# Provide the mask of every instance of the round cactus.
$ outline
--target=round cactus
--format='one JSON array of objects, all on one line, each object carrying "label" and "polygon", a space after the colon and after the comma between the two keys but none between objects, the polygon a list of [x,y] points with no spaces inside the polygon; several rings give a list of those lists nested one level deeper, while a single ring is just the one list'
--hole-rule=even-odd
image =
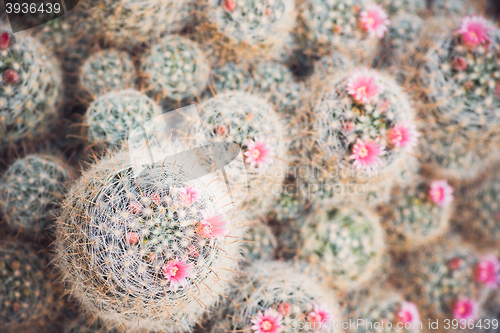
[{"label": "round cactus", "polygon": [[[427,5],[426,4],[426,0],[376,0],[376,2],[382,6],[386,10],[389,15],[396,15],[400,13],[405,12],[413,14],[419,13],[426,9]],[[391,21],[391,26],[397,26],[397,23]]]},{"label": "round cactus", "polygon": [[7,332],[21,331],[24,332],[40,332],[49,321],[54,319],[57,314],[55,307],[56,301],[53,293],[51,289],[51,283],[47,273],[43,270],[47,264],[45,259],[38,256],[35,250],[26,244],[15,242],[3,241],[0,250],[0,293],[1,297],[0,308],[0,330]]},{"label": "round cactus", "polygon": [[[213,318],[214,322],[210,332],[217,333],[237,331],[248,333],[256,331],[263,332],[257,328],[263,325],[270,326],[276,330],[268,330],[269,332],[280,331],[285,333],[314,331],[314,324],[318,330],[320,323],[325,325],[321,328],[326,332],[334,332],[335,328],[330,324],[339,316],[339,307],[331,291],[322,287],[315,276],[301,263],[295,265],[269,261],[257,261],[251,266],[247,267],[245,272],[239,281],[239,287],[231,288],[230,299],[223,304]],[[303,328],[298,327],[302,324]]]},{"label": "round cactus", "polygon": [[121,325],[129,329],[159,330],[167,332],[190,331],[208,307],[215,303],[233,276],[239,253],[239,234],[242,227],[235,218],[219,212],[221,196],[220,189],[204,178],[193,179],[189,169],[184,170],[182,165],[163,161],[144,166],[144,170],[138,174],[134,166],[127,166],[128,153],[122,152],[114,156],[103,159],[84,174],[82,180],[71,189],[59,218],[56,243],[58,264],[73,295],[79,299],[85,308],[111,325]]},{"label": "round cactus", "polygon": [[93,54],[85,61],[81,69],[80,81],[84,88],[94,95],[99,95],[111,90],[119,90],[133,87],[134,83],[134,67],[131,57],[126,53],[111,49],[112,50],[103,50]]},{"label": "round cactus", "polygon": [[239,91],[229,91],[224,94],[220,94],[206,101],[199,106],[200,118],[207,136],[210,140],[237,143],[244,151],[244,159],[246,163],[246,176],[248,180],[248,186],[245,182],[240,186],[247,186],[248,194],[245,203],[252,213],[256,215],[265,214],[274,198],[280,194],[281,184],[284,178],[286,170],[287,147],[285,125],[269,103],[258,97]]},{"label": "round cactus", "polygon": [[370,279],[375,271],[379,267],[385,252],[385,245],[383,239],[383,232],[379,224],[377,216],[372,212],[355,209],[345,208],[341,209],[322,210],[310,216],[303,227],[302,231],[304,242],[300,255],[318,266],[321,272],[324,272],[324,278],[330,285],[344,289],[350,289],[358,287]]},{"label": "round cactus", "polygon": [[277,245],[277,242],[270,227],[262,223],[258,222],[252,224],[246,231],[242,240],[242,244],[241,248],[243,257],[246,261],[251,262],[263,259],[272,259],[275,250]]},{"label": "round cactus", "polygon": [[24,158],[18,160],[11,165],[6,172],[0,183],[0,207],[9,225],[23,230],[29,234],[37,233],[45,228],[53,215],[53,211],[58,205],[58,201],[64,197],[65,189],[65,182],[69,181],[70,177],[70,173],[67,166],[61,161],[49,155],[29,155]]},{"label": "round cactus", "polygon": [[141,65],[141,70],[144,76],[147,80],[147,87],[151,94],[158,98],[162,99],[179,100],[193,97],[199,94],[206,86],[209,76],[210,69],[206,61],[205,56],[196,43],[186,38],[179,36],[166,36],[157,43],[152,45],[150,51],[146,53]]},{"label": "round cactus", "polygon": [[[388,243],[393,247],[401,249],[404,248],[414,248],[428,242],[444,234],[448,230],[452,207],[449,203],[453,197],[451,188],[446,181],[435,181],[430,184],[424,181],[415,179],[412,185],[402,186],[393,188],[391,200],[389,204],[382,208],[382,225],[386,232]],[[443,195],[446,194],[447,198],[436,195],[437,191],[442,191]]]},{"label": "round cactus", "polygon": [[1,77],[0,84],[0,123],[2,127],[2,134],[0,140],[0,145],[4,145],[29,136],[34,137],[44,132],[56,118],[59,98],[61,91],[61,79],[62,75],[56,60],[39,42],[29,35],[24,33],[16,36],[0,27],[0,73]]},{"label": "round cactus", "polygon": [[107,149],[119,148],[127,138],[131,130],[156,116],[161,114],[161,108],[156,105],[154,101],[137,91],[132,89],[113,91],[98,97],[89,107],[86,113],[86,124],[88,127],[88,137],[91,144],[102,149]]}]

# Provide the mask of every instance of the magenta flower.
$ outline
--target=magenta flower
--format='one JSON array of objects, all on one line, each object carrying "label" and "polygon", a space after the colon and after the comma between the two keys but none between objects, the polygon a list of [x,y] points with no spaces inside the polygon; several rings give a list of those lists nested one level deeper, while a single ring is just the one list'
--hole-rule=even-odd
[{"label": "magenta flower", "polygon": [[190,184],[184,188],[182,188],[178,189],[178,190],[180,194],[179,198],[182,205],[186,207],[188,207],[200,198],[200,193],[195,187]]},{"label": "magenta flower", "polygon": [[0,36],[0,50],[5,50],[9,47],[10,43],[10,37],[8,33],[7,32],[3,32]]},{"label": "magenta flower", "polygon": [[251,167],[253,167],[256,165],[261,169],[263,169],[274,162],[272,160],[270,157],[275,156],[274,149],[268,144],[266,140],[263,139],[256,136],[255,141],[250,139],[247,144],[247,151],[243,154],[247,157],[245,161],[246,163],[250,163]]},{"label": "magenta flower", "polygon": [[268,308],[263,315],[260,310],[256,318],[251,320],[254,325],[250,327],[257,333],[276,333],[281,332],[286,328],[282,324],[283,320],[282,316],[271,308]]},{"label": "magenta flower", "polygon": [[347,90],[348,94],[352,95],[355,101],[363,104],[367,104],[372,100],[376,100],[379,94],[383,91],[383,86],[377,85],[375,81],[378,77],[378,73],[369,71],[368,69],[363,70],[365,71],[355,70],[352,74],[347,81]]},{"label": "magenta flower", "polygon": [[353,164],[357,170],[365,170],[369,172],[374,168],[382,165],[382,161],[379,157],[385,154],[384,147],[379,144],[379,137],[375,140],[368,139],[364,142],[357,137],[357,142],[353,148],[353,153],[349,158],[355,160]]},{"label": "magenta flower", "polygon": [[417,138],[421,135],[417,131],[415,125],[407,122],[401,124],[397,124],[389,130],[388,134],[388,138],[389,142],[397,148],[406,147],[408,151],[412,151],[410,150],[417,145]]},{"label": "magenta flower", "polygon": [[462,40],[466,46],[470,48],[474,48],[486,42],[489,42],[488,32],[493,29],[488,23],[486,19],[482,16],[471,15],[473,16],[467,16],[463,18],[460,27],[457,31],[462,36]]},{"label": "magenta flower", "polygon": [[454,198],[452,194],[454,190],[447,182],[446,180],[440,180],[438,181],[433,181],[431,184],[429,193],[432,201],[440,206],[447,206],[452,202]]},{"label": "magenta flower", "polygon": [[222,8],[228,12],[233,12],[236,8],[237,6],[236,1],[232,0],[224,0],[222,3]]},{"label": "magenta flower", "polygon": [[330,319],[330,311],[326,303],[325,303],[321,305],[314,305],[313,311],[308,315],[308,319],[314,327],[321,328],[324,321],[328,322]]},{"label": "magenta flower", "polygon": [[142,212],[143,208],[142,204],[141,204],[138,202],[130,202],[128,206],[128,210],[134,214],[138,214]]},{"label": "magenta flower", "polygon": [[455,303],[453,311],[454,317],[455,319],[459,320],[463,319],[467,320],[472,319],[474,320],[478,318],[478,313],[479,307],[478,303],[474,300],[465,297],[460,299]]},{"label": "magenta flower", "polygon": [[182,262],[176,258],[173,260],[171,260],[165,264],[164,263],[163,270],[164,278],[170,283],[170,287],[173,291],[177,290],[179,286],[185,287],[188,283],[187,278],[192,278],[194,277],[191,272],[193,265],[184,261]]},{"label": "magenta flower", "polygon": [[373,4],[373,5],[368,6],[366,11],[361,12],[360,16],[360,20],[361,28],[369,33],[370,38],[374,38],[376,37],[380,39],[384,38],[384,33],[388,31],[388,26],[391,22],[387,19],[388,15],[382,7],[383,6]]},{"label": "magenta flower", "polygon": [[420,315],[417,306],[413,303],[404,301],[400,310],[397,315],[399,318],[400,322],[404,323],[416,323],[420,322]]},{"label": "magenta flower", "polygon": [[292,308],[290,304],[286,302],[283,302],[279,304],[278,309],[278,313],[282,315],[284,317],[288,316],[291,312]]},{"label": "magenta flower", "polygon": [[214,239],[226,236],[230,233],[230,230],[225,227],[231,222],[225,219],[225,215],[220,214],[216,215],[209,211],[210,212],[203,212],[203,219],[199,222],[197,230],[200,236],[206,238],[210,238],[210,245],[214,245],[213,244]]},{"label": "magenta flower", "polygon": [[495,255],[489,255],[482,257],[478,265],[477,272],[477,281],[485,284],[485,285],[494,289],[498,289],[500,281],[500,263],[498,259],[497,259]]}]

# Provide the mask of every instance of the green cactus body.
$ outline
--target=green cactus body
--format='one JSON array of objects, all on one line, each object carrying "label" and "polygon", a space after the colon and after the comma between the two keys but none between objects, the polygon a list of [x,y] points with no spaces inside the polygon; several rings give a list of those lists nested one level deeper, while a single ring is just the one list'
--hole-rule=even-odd
[{"label": "green cactus body", "polygon": [[22,229],[29,234],[37,233],[45,228],[51,219],[53,211],[58,205],[58,201],[62,199],[66,188],[65,183],[70,180],[70,173],[67,166],[61,161],[52,156],[44,155],[28,155],[28,156],[13,163],[8,169],[2,179],[0,186],[0,195],[1,209],[9,225]]},{"label": "green cactus body", "polygon": [[423,22],[419,16],[415,15],[408,13],[402,13],[397,15],[391,20],[392,24],[389,26],[389,30],[387,38],[390,50],[396,59],[404,59],[405,57],[412,56],[414,52],[416,52],[418,45],[422,38]]},{"label": "green cactus body", "polygon": [[61,92],[61,72],[55,58],[31,36],[25,33],[16,36],[2,29],[0,35],[8,40],[6,49],[0,50],[0,73],[1,77],[0,86],[0,123],[2,127],[2,134],[0,140],[0,146],[28,137],[34,137],[45,132],[49,126],[55,119],[57,115],[58,103]]},{"label": "green cactus body", "polygon": [[171,35],[165,37],[158,42],[152,45],[150,50],[144,57],[140,68],[144,76],[147,80],[147,86],[149,91],[155,98],[177,100],[191,98],[199,94],[205,87],[208,81],[210,69],[203,53],[196,43],[184,37]]},{"label": "green cactus body", "polygon": [[263,259],[272,259],[275,250],[277,245],[277,242],[270,227],[262,223],[258,222],[250,225],[243,238],[241,248],[242,252],[242,256],[246,261],[251,262]]},{"label": "green cactus body", "polygon": [[93,54],[85,61],[81,69],[80,77],[80,81],[84,88],[92,94],[96,96],[112,90],[119,90],[133,87],[134,83],[134,67],[131,57],[126,53],[111,49],[112,50],[103,50]]},{"label": "green cactus body", "polygon": [[[426,9],[426,0],[376,0],[376,2],[382,6],[386,10],[389,15],[396,15],[400,13],[404,13],[406,12],[411,14],[415,14],[420,13]],[[391,21],[391,26],[396,26],[398,25]]]}]

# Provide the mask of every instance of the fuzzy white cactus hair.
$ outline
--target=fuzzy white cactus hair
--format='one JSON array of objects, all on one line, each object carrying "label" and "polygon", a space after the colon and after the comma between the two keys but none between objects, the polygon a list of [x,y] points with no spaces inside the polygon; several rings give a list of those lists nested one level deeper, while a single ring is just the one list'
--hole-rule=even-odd
[{"label": "fuzzy white cactus hair", "polygon": [[190,169],[174,162],[154,162],[138,175],[134,165],[129,163],[126,151],[113,156],[104,158],[91,167],[71,189],[59,218],[56,243],[59,267],[72,295],[80,301],[84,308],[108,323],[126,327],[129,332],[144,330],[169,332],[190,331],[210,306],[214,304],[223,293],[232,278],[239,258],[239,239],[243,225],[235,215],[219,213],[220,189],[211,187],[211,182],[201,178],[190,180]]},{"label": "fuzzy white cactus hair", "polygon": [[[425,0],[376,0],[376,2],[386,9],[389,15],[397,15],[400,13],[408,13],[415,14],[422,13],[426,9],[427,5]],[[397,25],[393,21],[391,25]]]}]

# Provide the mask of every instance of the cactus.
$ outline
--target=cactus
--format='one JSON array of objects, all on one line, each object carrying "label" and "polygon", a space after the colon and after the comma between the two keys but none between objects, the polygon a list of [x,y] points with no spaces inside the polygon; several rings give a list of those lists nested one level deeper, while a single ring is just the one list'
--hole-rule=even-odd
[{"label": "cactus", "polygon": [[103,324],[101,320],[85,316],[86,315],[80,315],[79,317],[65,325],[63,333],[120,333],[125,332],[118,328],[108,328]]},{"label": "cactus", "polygon": [[129,132],[133,129],[156,116],[161,114],[161,108],[156,105],[154,101],[137,91],[132,89],[113,91],[98,97],[89,107],[86,113],[86,124],[88,127],[88,137],[91,144],[101,149],[115,149],[121,147],[123,141],[127,140]]},{"label": "cactus", "polygon": [[[415,179],[415,181],[410,185],[393,188],[391,200],[389,204],[382,208],[382,226],[384,227],[388,241],[391,247],[400,249],[417,247],[429,242],[447,232],[450,218],[453,207],[449,204],[442,204],[435,202],[436,198],[430,195],[431,188],[428,183],[421,179]],[[439,184],[435,182],[431,184]],[[446,189],[451,188],[445,186]]]},{"label": "cactus", "polygon": [[241,186],[248,186],[248,195],[244,203],[247,207],[251,207],[251,212],[256,215],[266,214],[273,199],[279,195],[277,188],[281,184],[286,170],[287,146],[285,125],[280,118],[274,111],[271,105],[261,98],[239,91],[229,91],[224,94],[220,94],[206,101],[199,106],[201,120],[206,136],[213,141],[224,141],[238,144],[243,149],[247,175],[248,185],[244,184]]},{"label": "cactus", "polygon": [[248,229],[246,230],[245,235],[242,240],[242,244],[241,248],[242,252],[242,256],[247,262],[251,262],[264,259],[272,259],[275,250],[277,245],[277,241],[270,227],[263,223],[257,222],[250,225]]},{"label": "cactus", "polygon": [[[405,13],[416,14],[420,13],[426,9],[426,0],[376,0],[376,2],[382,6],[387,12],[390,16],[394,15],[398,15],[400,13]],[[393,26],[397,26],[397,23],[391,22]]]},{"label": "cactus", "polygon": [[193,180],[189,167],[185,171],[180,160],[178,165],[168,161],[156,162],[150,165],[144,165],[145,169],[139,175],[133,166],[127,166],[128,153],[123,151],[112,157],[107,157],[94,165],[70,191],[59,219],[56,243],[59,267],[63,273],[63,277],[73,295],[80,300],[84,307],[110,325],[121,325],[129,331],[138,330],[159,330],[167,332],[190,331],[208,307],[215,303],[233,276],[232,271],[237,263],[240,232],[242,228],[236,216],[230,216],[219,212],[222,194],[212,179],[200,178]]},{"label": "cactus", "polygon": [[93,54],[85,61],[81,69],[80,81],[84,88],[92,94],[96,96],[111,90],[119,90],[133,87],[134,83],[134,67],[131,57],[126,53],[111,49],[112,50],[103,50]]},{"label": "cactus", "polygon": [[199,94],[205,87],[207,83],[210,70],[203,53],[196,43],[184,37],[171,35],[165,37],[158,42],[152,45],[150,51],[145,54],[140,68],[147,81],[147,86],[150,93],[155,99],[163,99],[178,100],[191,98]]},{"label": "cactus", "polygon": [[412,56],[417,50],[418,45],[422,38],[423,24],[422,19],[416,15],[412,14],[403,13],[395,16],[389,29],[386,42],[389,47],[388,53],[389,51],[395,59],[400,61],[409,56]]},{"label": "cactus", "polygon": [[61,91],[61,72],[56,59],[29,34],[23,33],[16,36],[0,27],[1,46],[0,51],[0,72],[1,76],[0,103],[0,123],[2,127],[2,134],[0,140],[0,146],[28,137],[35,137],[44,132],[55,119],[57,115],[58,102]]},{"label": "cactus", "polygon": [[302,228],[302,232],[304,240],[300,256],[306,258],[312,263],[318,265],[318,269],[324,273],[324,278],[329,285],[344,289],[351,289],[356,288],[369,280],[380,265],[385,251],[385,245],[383,239],[383,232],[378,222],[378,218],[373,212],[347,208],[338,209],[322,210],[310,216]]},{"label": "cactus", "polygon": [[3,241],[0,250],[0,291],[1,298],[0,307],[0,329],[5,332],[12,332],[16,331],[29,332],[40,332],[57,314],[55,307],[56,301],[53,293],[51,289],[51,284],[48,273],[43,270],[47,264],[46,260],[42,257],[38,256],[33,248],[27,244],[9,241]]},{"label": "cactus", "polygon": [[461,0],[435,0],[431,2],[431,10],[435,16],[441,17],[446,16],[451,16],[455,17],[471,10],[470,5],[467,1]]},{"label": "cactus", "polygon": [[52,156],[46,155],[29,155],[24,158],[16,161],[8,168],[0,183],[0,195],[1,209],[3,214],[6,218],[9,225],[23,230],[29,234],[34,234],[46,228],[51,220],[53,210],[59,205],[58,201],[64,197],[66,187],[65,184],[70,179],[71,175],[69,169],[63,162]]},{"label": "cactus", "polygon": [[[247,267],[239,282],[239,287],[234,287],[230,292],[230,299],[219,308],[213,319],[213,326],[209,332],[216,333],[239,331],[247,333],[256,331],[265,332],[257,328],[266,320],[265,316],[269,315],[269,324],[273,324],[273,328],[284,333],[313,331],[314,322],[319,329],[319,322],[325,320],[328,324],[338,318],[339,309],[333,293],[319,284],[316,277],[301,263],[294,264],[269,261],[257,261],[251,266]],[[335,332],[334,327],[323,326],[324,332]],[[303,329],[298,328],[299,323],[305,324]]]}]

